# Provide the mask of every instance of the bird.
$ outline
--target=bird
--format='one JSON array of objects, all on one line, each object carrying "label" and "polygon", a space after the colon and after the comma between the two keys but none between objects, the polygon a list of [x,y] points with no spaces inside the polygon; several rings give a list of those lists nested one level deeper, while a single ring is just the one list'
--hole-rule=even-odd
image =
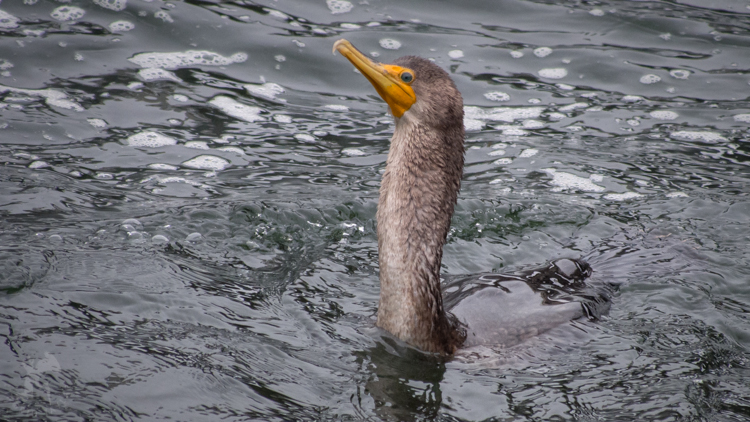
[{"label": "bird", "polygon": [[338,39],[333,46],[333,52],[342,54],[369,81],[388,106],[395,124],[380,188],[376,215],[380,293],[376,325],[408,344],[430,353],[453,356],[458,350],[478,346],[511,346],[568,321],[592,314],[592,308],[583,301],[570,300],[573,294],[585,287],[583,280],[591,274],[591,268],[581,259],[560,259],[537,269],[522,271],[509,275],[487,274],[458,281],[460,285],[442,289],[440,271],[443,252],[459,193],[464,164],[464,113],[462,96],[449,74],[430,60],[416,56],[404,56],[388,64],[372,61],[345,39]]}]

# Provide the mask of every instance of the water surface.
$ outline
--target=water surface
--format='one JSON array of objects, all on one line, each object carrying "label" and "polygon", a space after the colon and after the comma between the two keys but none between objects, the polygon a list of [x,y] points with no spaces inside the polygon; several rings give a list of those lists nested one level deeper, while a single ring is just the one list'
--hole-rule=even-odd
[{"label": "water surface", "polygon": [[[0,382],[2,416],[11,420],[298,420],[339,419],[740,421],[750,418],[750,269],[750,168],[750,9],[744,1],[625,2],[484,1],[469,5],[439,1],[288,1],[6,0],[0,4]],[[379,290],[375,225],[377,190],[394,124],[373,89],[341,56],[330,55],[333,41],[342,37],[384,63],[407,53],[429,57],[452,74],[466,103],[467,167],[442,266],[446,275],[509,271],[565,256],[585,257],[594,269],[594,281],[618,286],[609,314],[599,321],[580,321],[493,356],[444,361],[409,348],[373,326]]]}]

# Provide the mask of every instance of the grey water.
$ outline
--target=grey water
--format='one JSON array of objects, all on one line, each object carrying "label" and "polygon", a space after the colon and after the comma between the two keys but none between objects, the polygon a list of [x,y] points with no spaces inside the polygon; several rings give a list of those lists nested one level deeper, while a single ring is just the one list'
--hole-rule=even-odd
[{"label": "grey water", "polygon": [[[208,420],[447,420],[550,421],[557,420],[742,421],[750,419],[750,8],[748,1],[566,1],[196,0],[3,0],[0,11],[0,420]],[[393,128],[385,103],[343,57],[330,54],[334,41],[344,37],[375,60],[387,62],[405,54],[430,58],[450,73],[463,95],[466,108],[466,169],[442,265],[446,279],[488,272],[508,272],[564,257],[584,257],[593,267],[592,281],[615,286],[609,312],[598,320],[578,320],[514,347],[447,360],[415,351],[374,326],[379,291],[375,221],[377,192]]]}]

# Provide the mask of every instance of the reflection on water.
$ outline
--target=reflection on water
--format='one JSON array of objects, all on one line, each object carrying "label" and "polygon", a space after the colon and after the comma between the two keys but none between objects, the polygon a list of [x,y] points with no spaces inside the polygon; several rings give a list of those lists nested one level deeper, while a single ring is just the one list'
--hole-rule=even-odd
[{"label": "reflection on water", "polygon": [[[510,1],[499,3],[303,1],[231,2],[138,0],[6,1],[0,4],[0,355],[0,405],[7,419],[194,420],[392,419],[613,420],[744,420],[750,416],[750,334],[748,161],[750,8],[743,2],[580,2]],[[330,56],[332,43],[343,35],[376,60],[389,61],[406,53],[430,57],[451,73],[466,101],[467,168],[443,263],[448,276],[514,270],[564,256],[583,256],[594,268],[593,280],[618,286],[608,315],[600,321],[577,321],[513,348],[445,361],[407,347],[373,327],[379,289],[374,218],[380,177],[393,124],[372,88],[339,57]]]}]

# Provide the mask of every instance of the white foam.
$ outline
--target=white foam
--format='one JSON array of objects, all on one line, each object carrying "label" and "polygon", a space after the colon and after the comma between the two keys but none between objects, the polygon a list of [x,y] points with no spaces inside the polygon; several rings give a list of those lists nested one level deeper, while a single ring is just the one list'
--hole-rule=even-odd
[{"label": "white foam", "polygon": [[244,105],[229,97],[223,96],[218,96],[209,101],[209,104],[219,109],[228,115],[247,122],[252,122],[265,120],[260,114],[262,109],[258,107]]},{"label": "white foam", "polygon": [[448,56],[453,59],[459,59],[463,57],[464,57],[464,55],[463,51],[459,50],[452,50],[448,52]]},{"label": "white foam", "polygon": [[243,86],[248,93],[255,96],[263,97],[269,99],[276,99],[276,96],[284,92],[284,88],[280,85],[275,83],[265,83],[261,85],[257,85],[249,84]]},{"label": "white foam", "polygon": [[604,16],[605,12],[601,9],[600,9],[596,8],[598,9],[593,9],[588,12],[590,15],[599,17],[600,16]]},{"label": "white foam", "polygon": [[619,201],[623,201],[643,197],[643,195],[635,192],[627,192],[623,193],[612,193],[604,195],[604,198],[608,200]]},{"label": "white foam", "polygon": [[315,137],[311,135],[307,134],[295,134],[294,137],[296,139],[303,142],[315,142]]},{"label": "white foam", "polygon": [[539,150],[534,148],[530,148],[522,151],[519,155],[520,158],[527,158],[532,157],[538,154]]},{"label": "white foam", "polygon": [[643,84],[652,84],[657,83],[661,81],[661,77],[657,75],[652,74],[648,74],[642,76],[639,81]]},{"label": "white foam", "polygon": [[19,27],[18,23],[20,19],[4,11],[0,10],[0,28],[7,29],[13,29]]},{"label": "white foam", "polygon": [[172,99],[179,102],[186,102],[190,99],[186,96],[181,94],[174,94],[173,96],[172,94]]},{"label": "white foam", "polygon": [[572,85],[559,83],[561,84],[556,84],[557,87],[562,90],[571,91],[575,89],[576,87]]},{"label": "white foam", "polygon": [[538,71],[538,73],[541,77],[549,79],[561,79],[567,76],[568,71],[564,68],[546,68]]},{"label": "white foam", "polygon": [[125,9],[127,4],[127,0],[93,0],[94,3],[104,8],[116,11],[121,11]]},{"label": "white foam", "polygon": [[539,120],[527,119],[522,122],[523,127],[527,129],[538,129],[543,128],[545,127],[545,123]]},{"label": "white foam", "polygon": [[341,151],[342,154],[350,156],[363,156],[367,154],[363,151],[359,149],[355,148],[346,148]]},{"label": "white foam", "polygon": [[85,15],[85,11],[79,7],[71,6],[60,6],[53,10],[50,15],[53,18],[59,21],[69,21],[79,19]]},{"label": "white foam", "polygon": [[97,118],[90,118],[86,120],[89,122],[88,123],[93,127],[98,128],[104,128],[107,126],[107,122],[105,120]]},{"label": "white foam", "polygon": [[185,240],[189,242],[196,242],[200,241],[203,237],[200,233],[195,232],[186,236]]},{"label": "white foam", "polygon": [[209,146],[208,146],[207,142],[201,141],[189,141],[184,144],[185,147],[195,149],[205,150],[209,150]]},{"label": "white foam", "polygon": [[684,192],[680,191],[675,191],[666,194],[667,197],[671,198],[688,197],[689,195]]},{"label": "white foam", "polygon": [[516,108],[510,107],[500,107],[485,109],[473,106],[465,106],[464,108],[465,116],[470,119],[495,121],[512,122],[516,120],[532,119],[539,118],[545,107],[520,107]]},{"label": "white foam", "polygon": [[350,23],[341,23],[340,26],[341,28],[346,29],[357,29],[361,28],[361,25]]},{"label": "white foam", "polygon": [[704,131],[678,131],[670,134],[670,137],[680,140],[689,141],[699,141],[707,143],[727,142],[728,140],[724,137],[719,134],[714,132]]},{"label": "white foam", "polygon": [[0,93],[7,91],[20,94],[27,95],[33,97],[39,97],[44,98],[47,105],[81,112],[85,109],[77,103],[67,99],[67,95],[63,92],[52,89],[41,89],[37,90],[29,89],[16,88],[0,85]]},{"label": "white foam", "polygon": [[202,50],[189,50],[184,52],[142,53],[135,55],[127,60],[144,68],[153,68],[176,69],[200,65],[209,66],[223,66],[246,61],[248,56],[244,53],[236,53],[229,57],[225,57],[219,54],[210,51]]},{"label": "white foam", "polygon": [[666,110],[657,110],[649,113],[649,115],[653,118],[661,120],[674,120],[678,118],[679,116],[677,112]]},{"label": "white foam", "polygon": [[28,168],[33,169],[39,169],[46,168],[50,166],[47,162],[43,161],[32,161],[28,166]]},{"label": "white foam", "polygon": [[502,149],[497,149],[488,153],[488,156],[502,156],[506,154],[506,151]]},{"label": "white foam", "polygon": [[561,120],[569,116],[567,116],[561,113],[553,112],[554,113],[550,113],[547,117],[549,117],[550,120]]},{"label": "white foam", "polygon": [[350,110],[348,106],[335,104],[329,104],[324,106],[325,109],[335,111],[343,112],[348,111]]},{"label": "white foam", "polygon": [[122,20],[118,20],[120,21],[115,21],[109,24],[108,28],[109,28],[111,32],[127,32],[134,29],[135,25],[128,21]]},{"label": "white foam", "polygon": [[154,235],[151,239],[152,242],[158,244],[167,243],[170,241],[169,240],[166,236],[162,235]]},{"label": "white foam", "polygon": [[589,104],[584,102],[578,102],[570,104],[559,108],[558,111],[565,112],[572,111],[577,109],[586,108],[590,105]]},{"label": "white foam", "polygon": [[539,47],[535,49],[534,48],[533,53],[534,55],[541,58],[545,57],[551,54],[553,51],[551,48],[547,47]]},{"label": "white foam", "polygon": [[486,125],[483,121],[475,119],[465,117],[464,119],[464,123],[465,131],[469,132],[482,130],[481,129]]},{"label": "white foam", "polygon": [[354,6],[351,2],[344,0],[326,0],[327,5],[332,14],[342,14],[350,12]]},{"label": "white foam", "polygon": [[139,70],[138,75],[139,78],[147,82],[161,80],[167,80],[177,82],[182,82],[182,80],[173,73],[167,70],[159,68],[146,68]]},{"label": "white foam", "polygon": [[154,17],[168,23],[173,23],[174,21],[170,14],[166,11],[160,10],[154,13]]},{"label": "white foam", "polygon": [[399,41],[392,39],[385,38],[380,40],[379,39],[379,43],[382,48],[392,50],[396,50],[400,48],[402,44]]},{"label": "white foam", "polygon": [[218,171],[222,170],[226,168],[232,164],[223,158],[217,156],[209,155],[201,155],[186,161],[181,164],[182,166],[194,169]]},{"label": "white foam", "polygon": [[638,102],[645,101],[645,100],[642,96],[632,95],[625,95],[622,99],[623,102],[633,103]]},{"label": "white foam", "polygon": [[221,147],[216,150],[220,151],[233,153],[239,155],[246,155],[244,151],[241,148],[233,146],[224,146],[226,147]]},{"label": "white foam", "polygon": [[151,169],[158,170],[164,170],[173,171],[178,169],[178,167],[173,165],[160,163],[152,163],[154,164],[149,164],[147,167]]},{"label": "white foam", "polygon": [[521,51],[517,50],[513,50],[509,52],[512,58],[520,58],[524,56],[524,53]]},{"label": "white foam", "polygon": [[173,138],[161,134],[153,131],[142,131],[127,138],[128,145],[135,147],[140,147],[155,148],[173,145],[177,145],[177,141]]},{"label": "white foam", "polygon": [[563,172],[559,172],[552,168],[542,169],[554,179],[550,183],[555,186],[554,191],[573,190],[578,190],[586,192],[603,192],[605,188],[596,184],[589,178],[585,178],[569,173]]},{"label": "white foam", "polygon": [[507,165],[512,163],[513,161],[512,159],[508,158],[501,158],[493,162],[493,164],[498,165]]},{"label": "white foam", "polygon": [[491,101],[503,102],[508,101],[511,99],[510,95],[506,93],[498,91],[494,91],[492,92],[488,92],[484,94],[485,98]]},{"label": "white foam", "polygon": [[740,114],[733,116],[733,119],[738,122],[750,123],[750,114]]},{"label": "white foam", "polygon": [[528,132],[527,131],[517,127],[507,125],[504,125],[496,127],[496,129],[502,130],[503,135],[508,136],[524,136],[528,134]]},{"label": "white foam", "polygon": [[677,79],[688,79],[688,76],[689,78],[691,72],[687,70],[677,69],[673,70],[669,72],[671,76]]},{"label": "white foam", "polygon": [[292,121],[292,117],[287,115],[279,114],[273,116],[273,120],[279,123],[291,123]]}]

